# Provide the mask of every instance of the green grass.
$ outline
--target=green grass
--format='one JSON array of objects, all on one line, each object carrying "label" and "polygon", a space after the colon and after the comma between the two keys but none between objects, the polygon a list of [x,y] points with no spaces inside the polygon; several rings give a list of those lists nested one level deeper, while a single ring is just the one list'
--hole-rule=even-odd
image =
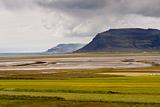
[{"label": "green grass", "polygon": [[[122,77],[123,75],[122,76],[106,74],[107,75],[102,75],[99,73],[154,73],[159,72],[160,66],[151,66],[153,67],[136,68],[115,68],[117,69],[111,68],[93,69],[79,69],[61,70],[33,70],[25,71],[21,70],[15,71],[0,71],[0,80],[2,80],[7,79],[5,80],[12,79],[17,79],[40,80],[54,80],[65,79],[82,78],[93,78],[113,77]],[[42,73],[44,72],[48,72],[46,74]]]},{"label": "green grass", "polygon": [[32,98],[32,101],[28,100],[9,100],[3,99],[5,100],[1,100],[0,99],[1,103],[0,107],[6,107],[4,106],[11,107],[159,107],[160,105],[158,104],[152,103],[148,104],[150,103],[131,103],[115,102],[84,102],[80,101],[82,102],[76,101],[60,101],[44,100],[38,100],[34,99],[34,101]]},{"label": "green grass", "polygon": [[[93,104],[93,105],[102,102],[102,106],[106,107],[108,103],[110,105],[119,104],[128,107],[127,104],[131,105],[138,104],[139,104],[145,107],[148,105],[159,105],[160,103],[160,76],[145,76],[141,77],[116,77],[94,78],[76,78],[60,80],[0,80],[0,97],[0,103],[2,99],[3,100],[7,102],[11,101],[10,97],[14,98],[14,96],[23,97],[24,95],[26,99],[31,97],[35,98],[36,101],[44,100],[46,99],[40,99],[38,100],[37,97],[47,98],[51,99],[53,98],[60,98],[64,99],[63,103],[68,102],[74,105],[79,105],[84,104],[87,102]],[[24,100],[21,102],[27,102],[29,101],[21,98],[16,100],[19,101]],[[53,102],[47,100],[48,104],[51,103],[55,104],[55,99],[53,101]],[[16,104],[16,101],[15,102],[10,102],[14,104]],[[2,97],[6,95],[9,97]],[[15,97],[15,101],[16,99],[18,97]],[[57,102],[62,102],[58,100]],[[56,107],[60,107],[62,106],[58,106]],[[1,102],[0,105],[2,105]],[[11,103],[6,103],[9,104]],[[46,106],[47,107],[47,103]]]},{"label": "green grass", "polygon": [[[108,75],[99,75],[96,73],[120,72],[118,73],[125,72],[129,72],[127,73],[134,72],[151,72],[151,70],[157,70],[160,68],[156,66],[156,67],[141,68],[127,69],[103,69],[81,70],[55,70],[33,71],[1,71],[0,74],[1,75],[0,80],[0,107],[30,107],[83,107],[98,107],[156,107],[160,107],[160,76],[142,76],[132,77]],[[54,72],[50,74],[41,74],[41,72]],[[62,101],[54,98],[65,99]]]}]

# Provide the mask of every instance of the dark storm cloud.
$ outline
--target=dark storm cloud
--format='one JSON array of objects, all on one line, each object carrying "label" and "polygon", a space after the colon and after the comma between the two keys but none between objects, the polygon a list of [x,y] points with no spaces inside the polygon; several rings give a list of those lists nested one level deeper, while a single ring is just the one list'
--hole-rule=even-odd
[{"label": "dark storm cloud", "polygon": [[83,15],[90,16],[94,14],[94,15],[101,14],[105,14],[103,15],[109,14],[107,15],[112,14],[122,15],[131,14],[137,14],[147,16],[155,17],[159,17],[160,15],[160,0],[39,0],[35,2],[37,2],[39,6],[41,6],[45,8],[54,9],[52,10],[56,9],[61,11],[64,12],[74,15],[79,15],[77,16]]},{"label": "dark storm cloud", "polygon": [[92,16],[96,14],[101,13],[101,9],[102,11],[106,6],[106,0],[53,0],[49,1],[51,0],[46,1],[40,0],[42,1],[37,1],[37,4],[41,7],[50,9],[54,11],[58,11],[56,10],[63,12],[67,14],[73,15],[79,17],[85,17]]},{"label": "dark storm cloud", "polygon": [[37,7],[45,9],[49,9],[52,11],[57,11],[63,12],[68,14],[73,15],[80,17],[87,17],[95,15],[106,15],[115,14],[119,15],[136,14],[146,16],[156,17],[160,17],[160,0],[0,0],[1,5],[0,6],[8,9],[15,10],[20,10],[28,8],[29,9]]},{"label": "dark storm cloud", "polygon": [[62,0],[56,1],[52,0],[54,1],[47,1],[49,2],[43,1],[38,1],[38,2],[40,5],[52,8],[53,7],[61,9],[69,9],[84,10],[90,10],[94,9],[93,10],[97,9],[101,9],[101,8],[105,7],[105,0]]},{"label": "dark storm cloud", "polygon": [[[124,23],[129,26],[129,24],[136,26],[134,27],[139,27],[138,23],[138,20],[137,22],[133,21],[133,23],[130,19],[130,15],[136,15],[143,16],[144,20],[147,19],[144,17],[160,17],[160,0],[38,0],[34,3],[40,7],[45,9],[49,9],[51,11],[57,12],[61,13],[66,14],[72,17],[77,21],[75,22],[81,22],[76,26],[71,29],[72,34],[71,32],[69,35],[84,36],[89,36],[93,35],[97,32],[101,32],[108,27],[113,26],[115,26],[119,27],[124,26],[120,23]],[[79,29],[84,29],[83,31],[79,31]],[[88,31],[84,32],[85,29],[88,29]],[[140,27],[144,27],[143,23]],[[124,17],[127,20],[123,20]],[[119,23],[119,25],[117,24],[115,23]]]}]

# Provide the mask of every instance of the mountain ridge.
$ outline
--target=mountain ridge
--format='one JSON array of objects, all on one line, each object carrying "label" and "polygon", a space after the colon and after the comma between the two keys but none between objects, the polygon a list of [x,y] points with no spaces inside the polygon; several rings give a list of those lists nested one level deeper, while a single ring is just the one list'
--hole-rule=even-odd
[{"label": "mountain ridge", "polygon": [[67,44],[59,44],[56,46],[47,50],[46,52],[49,53],[71,53],[83,47],[84,45],[85,47],[85,44],[75,43],[71,43]]},{"label": "mountain ridge", "polygon": [[159,51],[160,49],[160,30],[156,29],[151,29],[133,28],[121,28],[119,29],[111,29],[101,33],[98,33],[92,41],[88,44],[82,48],[76,51],[77,52],[112,52],[127,51],[125,52],[132,51]]}]

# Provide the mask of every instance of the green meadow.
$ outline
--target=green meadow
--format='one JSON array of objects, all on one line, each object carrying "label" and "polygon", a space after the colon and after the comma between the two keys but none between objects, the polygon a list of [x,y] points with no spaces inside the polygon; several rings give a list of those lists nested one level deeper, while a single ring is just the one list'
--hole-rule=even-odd
[{"label": "green meadow", "polygon": [[26,79],[20,80],[8,80],[10,79],[4,80],[0,80],[0,106],[5,107],[3,106],[26,107],[35,107],[39,106],[46,107],[81,107],[83,104],[83,107],[94,107],[92,106],[103,107],[139,107],[159,107],[160,105],[160,76],[145,76],[129,77],[123,76],[125,77],[105,77],[95,78],[97,77],[91,78],[72,78],[68,79],[46,80],[24,80]]}]

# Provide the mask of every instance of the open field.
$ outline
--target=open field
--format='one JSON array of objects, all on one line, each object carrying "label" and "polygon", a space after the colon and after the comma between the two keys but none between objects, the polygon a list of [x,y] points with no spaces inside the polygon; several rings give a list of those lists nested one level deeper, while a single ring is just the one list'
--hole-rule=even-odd
[{"label": "open field", "polygon": [[[24,105],[30,107],[30,105],[34,106],[40,104],[37,102],[41,102],[43,106],[43,104],[45,104],[49,106],[51,104],[55,105],[54,104],[59,102],[63,102],[62,104],[68,105],[68,106],[76,104],[80,106],[82,104],[86,104],[89,106],[90,102],[92,104],[90,105],[99,104],[105,107],[108,105],[119,105],[128,107],[131,105],[133,106],[137,104],[140,106],[145,107],[148,105],[155,107],[157,107],[154,105],[160,106],[160,76],[144,76],[138,77],[140,76],[136,77],[117,77],[95,78],[77,78],[73,79],[57,80],[0,80],[0,105],[16,104],[18,102],[23,102],[27,103],[28,104]],[[31,102],[31,100],[36,101],[32,103],[28,103],[26,102]]]},{"label": "open field", "polygon": [[[62,56],[56,56],[30,57],[4,57],[0,58],[1,65],[0,68],[0,107],[160,107],[160,68],[159,64],[160,58],[157,54],[127,54],[126,56],[123,54],[119,55],[103,54],[98,54],[97,57],[90,55],[91,57],[87,55],[73,55],[73,57],[67,55],[66,57]],[[94,68],[89,64],[90,68],[69,69],[37,69],[45,66],[46,68],[49,66],[46,64],[54,64],[60,62],[67,63],[88,63],[96,64],[103,65],[102,67]],[[134,63],[147,64],[151,66],[133,67],[105,67],[104,62],[108,64],[114,62],[118,62],[117,64],[127,63],[132,64]],[[32,69],[24,70],[24,68],[28,68],[31,67],[36,69]],[[2,62],[6,62],[7,66],[3,66]],[[28,61],[27,63],[22,62],[24,61]],[[10,62],[15,62],[11,64],[10,66]],[[18,68],[17,70],[12,68]]]}]

